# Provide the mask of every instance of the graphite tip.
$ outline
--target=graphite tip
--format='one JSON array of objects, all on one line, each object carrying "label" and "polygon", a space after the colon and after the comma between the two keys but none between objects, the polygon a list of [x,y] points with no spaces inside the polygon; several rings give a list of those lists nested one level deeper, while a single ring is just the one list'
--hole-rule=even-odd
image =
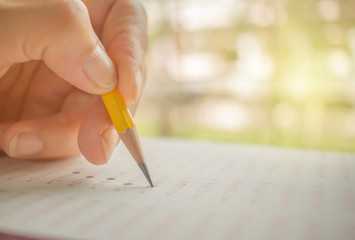
[{"label": "graphite tip", "polygon": [[150,175],[146,166],[144,163],[139,163],[138,165],[146,178],[149,183],[151,187],[155,187],[154,186],[150,177]]}]

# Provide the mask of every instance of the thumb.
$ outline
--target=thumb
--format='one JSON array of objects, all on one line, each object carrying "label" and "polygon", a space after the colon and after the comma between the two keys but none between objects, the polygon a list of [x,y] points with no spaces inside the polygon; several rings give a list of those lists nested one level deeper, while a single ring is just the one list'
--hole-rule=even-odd
[{"label": "thumb", "polygon": [[40,0],[34,1],[21,0],[17,1],[0,1],[0,68],[10,67],[14,63],[26,62],[32,60],[43,60],[49,68],[59,76],[83,91],[94,94],[101,94],[112,90],[117,84],[117,79],[114,65],[106,53],[92,27],[86,7],[81,1],[77,0],[66,1],[64,0]]}]

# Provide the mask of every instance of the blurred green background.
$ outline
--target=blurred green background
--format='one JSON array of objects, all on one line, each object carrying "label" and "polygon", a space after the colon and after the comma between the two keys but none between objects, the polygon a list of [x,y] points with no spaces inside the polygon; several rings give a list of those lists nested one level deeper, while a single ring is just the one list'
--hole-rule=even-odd
[{"label": "blurred green background", "polygon": [[148,14],[150,41],[148,61],[148,80],[136,118],[140,134],[147,136],[171,136],[185,138],[240,142],[335,150],[355,151],[355,0],[218,0],[141,0]]}]

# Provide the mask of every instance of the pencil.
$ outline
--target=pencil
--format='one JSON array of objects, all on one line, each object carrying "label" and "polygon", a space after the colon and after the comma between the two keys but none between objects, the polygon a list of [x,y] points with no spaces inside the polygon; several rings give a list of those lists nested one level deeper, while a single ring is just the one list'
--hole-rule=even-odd
[{"label": "pencil", "polygon": [[144,156],[138,134],[134,123],[131,115],[123,98],[116,88],[108,93],[101,95],[102,99],[112,121],[121,139],[138,165],[141,170],[152,188],[153,186]]}]

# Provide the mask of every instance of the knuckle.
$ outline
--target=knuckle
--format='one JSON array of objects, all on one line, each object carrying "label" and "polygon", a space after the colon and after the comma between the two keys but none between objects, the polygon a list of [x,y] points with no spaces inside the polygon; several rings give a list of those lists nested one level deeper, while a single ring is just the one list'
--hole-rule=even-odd
[{"label": "knuckle", "polygon": [[85,14],[87,11],[87,10],[84,4],[79,0],[61,0],[60,3],[60,10],[68,17],[74,17],[81,14]]},{"label": "knuckle", "polygon": [[136,48],[133,46],[129,44],[125,45],[122,45],[121,47],[121,51],[128,61],[135,62],[139,59],[139,54]]},{"label": "knuckle", "polygon": [[88,11],[86,7],[82,1],[78,0],[57,0],[52,6],[52,12],[54,16],[54,17],[51,18],[56,20],[55,21],[63,27],[67,28],[77,24],[83,21],[83,19],[88,19]]}]

